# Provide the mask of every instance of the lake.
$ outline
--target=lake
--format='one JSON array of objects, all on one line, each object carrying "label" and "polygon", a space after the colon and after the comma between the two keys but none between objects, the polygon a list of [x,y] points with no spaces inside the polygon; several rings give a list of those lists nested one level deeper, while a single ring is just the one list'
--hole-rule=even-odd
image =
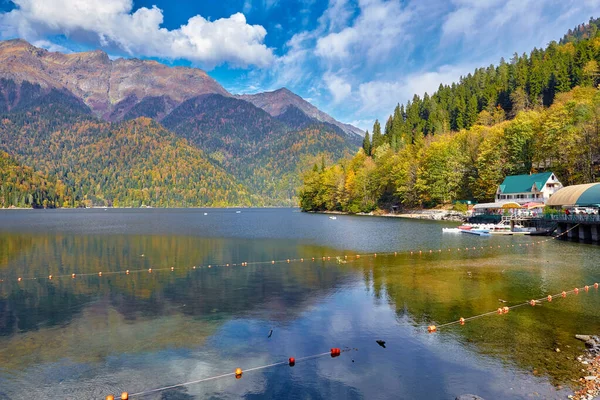
[{"label": "lake", "polygon": [[[203,209],[92,209],[84,210],[0,210],[0,399],[103,399],[109,394],[138,393],[270,364],[328,352],[333,346],[346,350],[337,358],[325,356],[299,362],[292,368],[286,365],[245,372],[239,380],[232,376],[131,397],[149,399],[239,398],[304,399],[451,399],[468,392],[489,399],[565,398],[582,372],[576,357],[585,350],[574,334],[600,334],[600,293],[595,289],[540,304],[516,308],[505,315],[491,315],[426,333],[428,324],[438,325],[600,281],[600,247],[524,236],[488,237],[442,233],[442,228],[457,224],[392,218],[339,215],[334,221],[326,215],[301,213],[292,209]],[[385,349],[375,342],[385,340]]]}]

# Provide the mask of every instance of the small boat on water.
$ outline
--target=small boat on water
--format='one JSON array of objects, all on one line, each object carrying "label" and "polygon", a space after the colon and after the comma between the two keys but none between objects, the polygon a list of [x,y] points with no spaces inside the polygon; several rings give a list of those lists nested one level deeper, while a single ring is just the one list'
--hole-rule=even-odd
[{"label": "small boat on water", "polygon": [[471,229],[467,230],[461,230],[461,233],[470,234],[480,236],[491,236],[489,230],[479,229]]},{"label": "small boat on water", "polygon": [[334,220],[338,219],[337,218],[336,216],[329,216],[329,219]]}]

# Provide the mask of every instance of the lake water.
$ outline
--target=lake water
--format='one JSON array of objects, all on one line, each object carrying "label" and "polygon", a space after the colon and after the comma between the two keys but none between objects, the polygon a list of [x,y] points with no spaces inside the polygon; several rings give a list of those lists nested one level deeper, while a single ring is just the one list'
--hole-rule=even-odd
[{"label": "lake water", "polygon": [[[242,209],[145,210],[99,209],[91,210],[0,210],[0,399],[103,399],[107,394],[136,393],[277,362],[327,352],[332,346],[350,350],[335,358],[325,357],[244,373],[240,380],[231,376],[136,397],[148,399],[236,398],[309,399],[451,399],[470,392],[488,399],[565,398],[583,368],[574,358],[583,352],[585,346],[574,338],[575,333],[600,333],[600,293],[594,289],[534,307],[519,307],[502,316],[492,315],[428,334],[426,326],[455,320],[600,281],[600,246],[553,241],[530,245],[541,237],[478,237],[440,232],[448,223],[386,218],[308,214],[289,209]],[[386,349],[376,344],[376,339],[386,340]]]}]

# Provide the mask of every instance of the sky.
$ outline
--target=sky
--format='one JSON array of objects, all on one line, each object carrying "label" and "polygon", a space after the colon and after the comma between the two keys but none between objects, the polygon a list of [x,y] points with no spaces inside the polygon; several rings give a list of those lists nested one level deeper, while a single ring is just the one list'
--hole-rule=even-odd
[{"label": "sky", "polygon": [[202,68],[232,93],[253,93],[286,87],[342,122],[351,123],[363,129],[371,128],[375,119],[386,120],[397,103],[404,103],[416,94],[433,93],[441,83],[450,84],[477,68],[495,64],[503,57],[508,60],[515,53],[530,52],[534,47],[543,48],[552,40],[559,40],[569,29],[600,15],[600,0],[0,0],[0,39],[22,38],[37,46],[53,51],[69,52],[102,49],[112,57],[132,57],[157,60],[168,64]]}]

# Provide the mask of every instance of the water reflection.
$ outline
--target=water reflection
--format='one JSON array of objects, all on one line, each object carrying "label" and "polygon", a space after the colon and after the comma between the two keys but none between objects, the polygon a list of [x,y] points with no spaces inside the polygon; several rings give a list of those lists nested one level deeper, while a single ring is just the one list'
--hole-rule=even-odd
[{"label": "water reflection", "polygon": [[[474,246],[484,243],[478,237],[442,237],[439,224],[405,221],[339,217],[334,228],[327,217],[266,210],[235,228],[214,220],[195,232],[188,231],[201,216],[181,212],[157,214],[159,220],[172,221],[163,235],[154,222],[149,227],[136,212],[111,219],[96,211],[87,230],[79,214],[72,226],[44,221],[38,232],[30,216],[20,228],[13,221],[0,229],[0,310],[0,395],[16,399],[19,391],[26,387],[33,398],[97,398],[123,390],[134,392],[270,362],[320,352],[335,345],[360,348],[358,352],[335,360],[321,359],[305,366],[264,371],[237,381],[214,382],[160,394],[154,398],[296,398],[418,398],[422,397],[447,398],[472,391],[489,398],[524,398],[536,392],[543,398],[562,397],[546,380],[563,386],[579,375],[580,365],[573,359],[583,348],[573,337],[575,333],[597,333],[600,326],[599,295],[596,291],[534,307],[524,307],[503,316],[490,316],[428,336],[422,326],[450,321],[599,280],[596,264],[598,248],[554,241],[535,247],[517,247],[532,238],[487,238],[486,248],[471,252],[348,258],[348,263],[314,262],[192,270],[191,266],[355,253],[371,248],[383,251]],[[111,271],[172,267],[176,270],[106,276]],[[47,275],[96,274],[103,270],[106,275],[47,280]],[[123,218],[134,226],[129,232],[119,224]],[[383,350],[374,340],[385,339],[389,346]],[[16,277],[43,278],[16,283]],[[506,243],[518,246],[505,252]],[[178,235],[177,224],[186,227]],[[274,328],[273,338],[266,336]]]}]

